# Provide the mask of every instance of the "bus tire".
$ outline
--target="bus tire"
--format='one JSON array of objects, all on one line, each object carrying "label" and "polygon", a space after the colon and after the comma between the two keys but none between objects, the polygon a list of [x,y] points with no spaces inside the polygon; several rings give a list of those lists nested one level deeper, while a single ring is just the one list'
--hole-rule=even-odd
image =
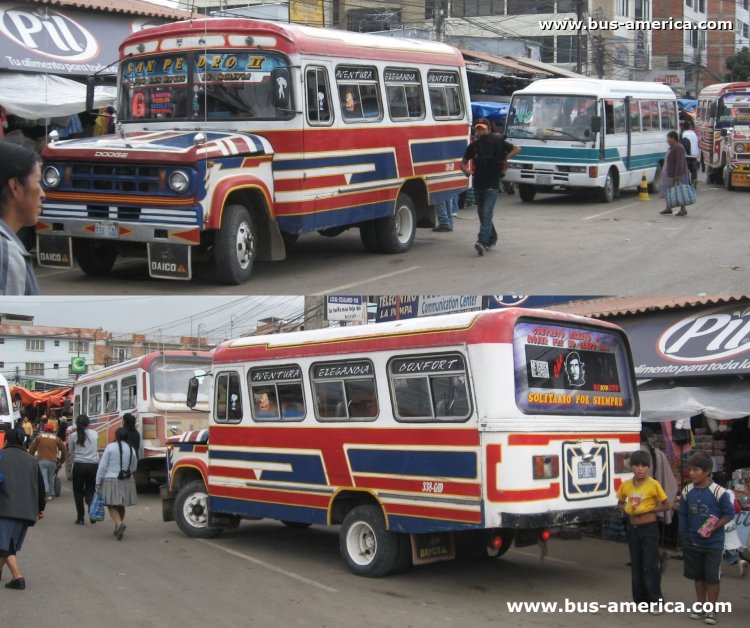
[{"label": "bus tire", "polygon": [[360,238],[364,247],[368,252],[375,253],[380,253],[381,251],[377,236],[375,225],[375,221],[372,220],[361,223],[359,227],[360,231]]},{"label": "bus tire", "polygon": [[174,518],[180,530],[187,536],[194,538],[213,538],[222,532],[221,528],[208,528],[208,510],[207,506],[208,496],[203,481],[195,480],[183,486],[179,491],[175,500],[174,509]]},{"label": "bus tire", "polygon": [[520,197],[523,202],[532,202],[534,199],[536,194],[536,190],[534,186],[529,184],[519,184],[518,188]]},{"label": "bus tire", "polygon": [[114,264],[117,257],[117,252],[110,244],[84,238],[74,238],[73,244],[74,256],[79,266],[84,273],[91,276],[99,276],[104,275],[110,272]]},{"label": "bus tire", "polygon": [[657,164],[652,182],[648,184],[648,193],[658,195],[661,191],[662,169],[662,164]]},{"label": "bus tire", "polygon": [[340,531],[339,542],[341,555],[349,568],[356,575],[367,577],[381,577],[390,573],[398,565],[400,541],[399,535],[387,530],[382,512],[378,506],[372,505],[363,505],[354,508],[344,518]]},{"label": "bus tire", "polygon": [[725,188],[729,191],[733,191],[734,187],[731,181],[731,171],[728,166],[725,166],[723,173],[723,180]]},{"label": "bus tire", "polygon": [[214,256],[218,279],[222,283],[228,285],[239,285],[249,280],[257,253],[257,233],[255,225],[249,211],[244,206],[235,204],[225,208],[222,218],[221,227],[217,233],[214,245]]},{"label": "bus tire", "polygon": [[616,183],[612,168],[607,173],[606,179],[603,187],[599,189],[599,198],[601,202],[610,203],[614,200],[616,193]]},{"label": "bus tire", "polygon": [[410,534],[398,533],[398,556],[395,565],[390,573],[395,574],[403,573],[409,570],[413,566],[411,538]]},{"label": "bus tire", "polygon": [[304,529],[309,528],[312,524],[308,522],[302,522],[294,521],[282,520],[282,524],[291,529]]},{"label": "bus tire", "polygon": [[414,205],[411,198],[406,194],[401,193],[397,198],[394,215],[375,220],[375,229],[381,253],[393,254],[403,253],[409,250],[415,237],[417,220]]}]

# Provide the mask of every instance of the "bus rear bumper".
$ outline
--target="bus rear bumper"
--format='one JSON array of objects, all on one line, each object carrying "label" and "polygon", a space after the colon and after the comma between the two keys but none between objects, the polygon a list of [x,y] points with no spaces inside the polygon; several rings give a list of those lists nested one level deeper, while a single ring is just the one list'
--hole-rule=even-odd
[{"label": "bus rear bumper", "polygon": [[562,511],[552,511],[540,513],[500,513],[500,528],[531,529],[551,528],[603,520],[618,512],[617,507],[600,507]]}]

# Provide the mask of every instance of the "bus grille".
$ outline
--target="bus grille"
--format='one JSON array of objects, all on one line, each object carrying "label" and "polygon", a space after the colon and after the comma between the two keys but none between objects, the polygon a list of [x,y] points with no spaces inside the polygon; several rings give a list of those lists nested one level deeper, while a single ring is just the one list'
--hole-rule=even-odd
[{"label": "bus grille", "polygon": [[75,190],[86,191],[155,194],[161,192],[160,181],[160,167],[151,165],[125,164],[91,164],[80,163],[72,165],[71,172],[70,189]]}]

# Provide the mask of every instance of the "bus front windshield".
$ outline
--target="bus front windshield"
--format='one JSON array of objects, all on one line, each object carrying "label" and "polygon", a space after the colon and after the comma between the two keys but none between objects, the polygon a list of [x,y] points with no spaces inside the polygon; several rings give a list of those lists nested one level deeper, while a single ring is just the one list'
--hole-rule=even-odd
[{"label": "bus front windshield", "polygon": [[[189,380],[193,377],[201,377],[211,368],[209,363],[167,361],[167,362],[156,361],[152,366],[150,371],[151,377],[151,387],[153,399],[157,402],[166,403],[177,403],[186,406],[187,393]],[[207,409],[210,392],[208,386],[199,386],[197,409]]]},{"label": "bus front windshield", "polygon": [[750,125],[750,93],[739,93],[735,94],[726,94],[722,100],[719,110],[719,115],[716,126],[720,128],[725,127],[746,126]]},{"label": "bus front windshield", "polygon": [[280,99],[273,96],[281,90],[290,90],[285,77],[273,80],[273,69],[289,66],[281,55],[267,52],[201,51],[169,54],[123,61],[121,67],[119,119],[126,122],[145,122],[166,120],[179,121],[230,121],[238,119],[288,119],[292,114],[291,98],[285,93],[287,105],[284,109],[274,106]]},{"label": "bus front windshield", "polygon": [[596,98],[580,96],[534,95],[520,94],[513,97],[508,117],[506,132],[508,138],[536,138],[545,140],[566,140],[591,141],[596,136],[592,129],[592,122],[596,114]]}]

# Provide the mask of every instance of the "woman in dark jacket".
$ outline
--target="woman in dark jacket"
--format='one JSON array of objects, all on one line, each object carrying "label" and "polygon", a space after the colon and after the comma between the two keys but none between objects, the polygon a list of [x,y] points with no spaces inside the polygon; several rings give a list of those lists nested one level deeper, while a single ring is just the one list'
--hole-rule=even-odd
[{"label": "woman in dark jacket", "polygon": [[43,478],[36,459],[23,449],[20,436],[16,430],[11,430],[6,433],[6,443],[0,454],[0,517],[0,573],[7,562],[12,578],[5,586],[10,589],[25,590],[25,580],[19,569],[16,556],[21,549],[28,527],[35,524],[42,515],[46,504]]},{"label": "woman in dark jacket", "polygon": [[[669,148],[666,154],[661,185],[661,194],[666,203],[668,188],[681,183],[689,185],[691,184],[690,174],[687,162],[685,150],[680,142],[679,137],[676,131],[670,131],[667,136],[667,140]],[[679,216],[685,216],[687,211],[684,205],[681,205],[679,210],[676,215]],[[668,205],[659,213],[666,215],[672,214],[672,209]]]}]

